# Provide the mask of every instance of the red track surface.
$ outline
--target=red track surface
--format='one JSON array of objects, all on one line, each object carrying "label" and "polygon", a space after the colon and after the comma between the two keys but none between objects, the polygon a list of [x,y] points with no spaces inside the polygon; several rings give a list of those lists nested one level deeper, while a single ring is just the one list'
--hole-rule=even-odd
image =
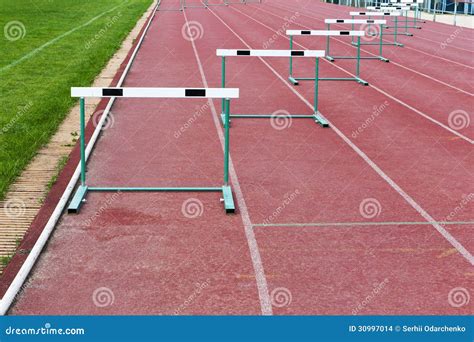
[{"label": "red track surface", "polygon": [[[468,251],[474,251],[472,199],[452,216],[448,216],[473,191],[473,124],[457,131],[449,127],[448,114],[461,109],[472,115],[473,60],[465,50],[473,50],[473,31],[464,28],[444,50],[438,47],[456,28],[441,24],[427,23],[411,37],[400,37],[406,48],[386,47],[384,53],[392,62],[362,61],[361,76],[371,84],[366,88],[354,82],[320,82],[320,110],[331,122],[332,128],[323,129],[309,120],[295,118],[287,129],[275,130],[269,120],[233,119],[231,131],[231,155],[235,173],[231,174],[238,207],[236,215],[225,215],[218,194],[167,193],[119,194],[91,194],[79,215],[64,215],[11,314],[350,314],[450,314],[473,313],[472,302],[458,309],[448,303],[448,292],[459,286],[473,293],[474,268],[456,241]],[[101,137],[88,164],[89,185],[116,186],[221,185],[223,156],[216,113],[203,100],[163,101],[118,99],[111,111],[115,122]],[[307,4],[269,1],[262,5],[232,6],[157,13],[124,86],[203,86],[220,87],[220,60],[214,55],[217,48],[261,48],[277,30],[310,28],[323,29],[323,18],[346,18],[350,8],[312,2]],[[311,82],[294,87],[287,84],[288,60],[281,59],[228,58],[228,86],[241,88],[241,98],[230,103],[232,113],[270,113],[280,110],[309,115],[313,89]],[[355,61],[321,62],[321,77],[348,77],[341,68],[353,73]],[[202,216],[187,218],[182,212],[182,204],[191,197],[203,202]],[[114,303],[103,308],[94,304],[93,292],[103,286],[113,291]],[[368,198],[380,202],[380,213],[375,217],[362,217],[358,206]],[[182,28],[185,23],[202,25],[202,37],[193,43],[183,38]],[[354,54],[356,50],[343,40],[331,42],[334,54]],[[311,75],[314,61],[299,61],[294,65],[297,75]],[[295,39],[304,48],[324,49],[324,39]],[[352,134],[384,103],[385,108],[360,134]],[[405,222],[426,222],[428,213],[436,221],[457,221],[471,224],[437,225]],[[288,39],[277,35],[270,49],[288,49]],[[292,300],[281,306],[276,295],[280,287]],[[251,226],[270,221],[282,226]],[[300,13],[292,23],[284,24],[296,11]],[[359,222],[342,226],[324,223]],[[376,287],[380,291],[367,301]],[[178,134],[191,117],[192,122]],[[214,101],[219,114],[221,103]],[[374,53],[376,48],[363,48]]]}]

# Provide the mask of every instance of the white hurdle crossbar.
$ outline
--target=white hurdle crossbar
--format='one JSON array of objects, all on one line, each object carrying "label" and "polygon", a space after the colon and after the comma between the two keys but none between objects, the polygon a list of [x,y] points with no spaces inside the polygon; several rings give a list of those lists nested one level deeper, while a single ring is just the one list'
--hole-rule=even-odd
[{"label": "white hurdle crossbar", "polygon": [[426,22],[424,20],[420,20],[421,18],[421,12],[419,7],[424,3],[424,0],[390,0],[391,3],[402,4],[410,4],[415,7],[415,11],[413,23],[416,27],[417,22],[424,23]]},{"label": "white hurdle crossbar", "polygon": [[[370,25],[379,25],[379,31],[380,29],[379,38],[379,56],[360,56],[359,59],[375,59],[380,60],[386,62],[390,61],[382,56],[383,40],[383,28],[386,23],[386,19],[324,19],[328,30],[330,30],[330,24],[351,24],[352,30],[355,30],[354,24],[363,25],[368,25],[367,28],[369,31],[371,27]],[[357,57],[349,56],[331,56],[329,53],[329,37],[327,37],[326,56],[327,60],[333,61],[336,59],[357,59]],[[354,40],[351,42],[354,43]],[[358,28],[361,29],[361,27]]]},{"label": "white hurdle crossbar", "polygon": [[[355,12],[351,11],[350,14],[352,18],[359,16],[367,16],[370,20],[374,17],[394,17],[395,26],[394,27],[394,42],[392,43],[383,43],[383,45],[392,45],[396,46],[403,47],[403,44],[402,44],[397,41],[398,31],[398,17],[402,15],[403,14],[399,11],[389,11],[381,12],[377,11],[361,12]],[[380,43],[368,42],[364,42],[366,43],[361,43],[361,45],[377,45]],[[383,34],[387,35],[387,33]]]},{"label": "white hurdle crossbar", "polygon": [[232,190],[229,181],[229,132],[228,127],[225,131],[224,158],[224,174],[222,186],[201,187],[100,187],[96,186],[92,187],[88,186],[86,180],[86,169],[85,112],[85,97],[113,97],[136,98],[224,98],[225,114],[225,120],[229,123],[230,109],[230,98],[239,98],[239,89],[235,88],[147,88],[113,87],[105,88],[93,87],[89,88],[73,87],[71,90],[71,97],[80,97],[80,183],[68,207],[68,213],[78,213],[84,201],[86,196],[89,191],[105,192],[131,191],[135,192],[139,191],[152,192],[158,191],[165,192],[190,192],[203,191],[208,192],[213,191],[222,193],[223,197],[224,206],[226,213],[235,212],[235,207],[232,194]]},{"label": "white hurdle crossbar", "polygon": [[[282,57],[291,58],[295,57],[302,58],[315,58],[315,77],[311,78],[314,82],[314,91],[313,114],[309,115],[305,114],[291,114],[290,118],[310,118],[325,128],[329,126],[327,121],[319,111],[318,106],[319,80],[319,58],[326,56],[324,50],[259,50],[237,49],[216,49],[216,55],[221,58],[221,84],[224,89],[226,85],[226,58],[231,57]],[[231,114],[230,118],[274,118],[275,114]],[[229,127],[228,123],[224,120],[225,114],[225,106],[223,101],[222,106],[222,113],[221,115],[224,126]]]},{"label": "white hurdle crossbar", "polygon": [[[320,77],[319,80],[336,81],[356,81],[363,85],[368,85],[368,82],[360,78],[360,37],[365,35],[365,31],[333,30],[287,30],[286,33],[290,38],[290,49],[294,48],[293,47],[293,36],[326,36],[326,57],[329,53],[329,38],[332,36],[346,36],[357,37],[357,53],[355,58],[356,60],[356,77],[346,78]],[[293,64],[292,57],[290,57],[289,74],[289,81],[295,85],[298,85],[300,80],[303,81],[313,80],[313,78],[303,77],[295,77],[293,74]],[[332,57],[329,57],[328,60],[333,61]]]},{"label": "white hurdle crossbar", "polygon": [[[404,21],[404,25],[402,26],[398,25],[401,23],[397,22],[397,30],[404,27],[405,31],[403,32],[397,32],[397,33],[398,35],[402,34],[408,36],[413,36],[413,34],[409,32],[408,33],[408,28],[422,28],[418,26],[409,26],[408,19],[408,11],[410,10],[410,6],[406,6],[406,4],[402,4],[401,6],[397,5],[387,4],[381,4],[384,6],[368,6],[367,9],[373,11],[389,12],[390,11],[400,11],[405,19]],[[395,28],[396,27],[386,26],[384,27],[387,29]],[[387,34],[395,35],[395,33],[389,33]]]}]

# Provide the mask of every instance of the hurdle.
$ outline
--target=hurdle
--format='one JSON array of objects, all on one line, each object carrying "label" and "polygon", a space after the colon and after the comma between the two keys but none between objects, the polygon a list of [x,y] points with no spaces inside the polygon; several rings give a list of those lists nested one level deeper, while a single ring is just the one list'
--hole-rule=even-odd
[{"label": "hurdle", "polygon": [[88,192],[182,192],[221,192],[223,197],[224,207],[227,214],[235,211],[235,207],[233,199],[231,186],[229,184],[229,132],[228,128],[225,129],[224,140],[224,162],[223,185],[218,187],[214,186],[208,187],[101,187],[96,186],[92,187],[88,186],[86,180],[86,162],[85,121],[85,98],[93,97],[97,98],[110,97],[133,98],[209,98],[223,98],[225,109],[224,113],[226,122],[229,122],[230,108],[230,98],[239,98],[239,88],[155,88],[123,87],[107,88],[93,87],[89,88],[79,87],[73,87],[71,90],[71,97],[80,97],[80,183],[68,207],[68,213],[78,213],[83,203]]},{"label": "hurdle", "polygon": [[[364,31],[339,31],[331,30],[333,31],[321,30],[287,30],[286,35],[290,36],[290,51],[293,47],[293,36],[326,36],[328,40],[330,36],[346,36],[357,37],[358,44],[356,45],[357,49],[356,60],[356,77],[346,78],[320,77],[319,80],[334,81],[355,81],[363,85],[368,85],[368,82],[360,78],[360,37],[364,35]],[[312,80],[315,78],[299,77],[293,77],[293,63],[292,56],[290,56],[289,75],[289,81],[295,85],[298,85],[300,80],[303,81]],[[327,59],[333,61],[332,57]],[[329,47],[328,42],[326,48],[327,49]],[[327,55],[328,51],[326,51]]]},{"label": "hurdle", "polygon": [[390,0],[391,3],[394,3],[402,5],[410,5],[414,7],[415,7],[415,11],[413,21],[413,25],[417,26],[415,25],[418,23],[425,23],[427,22],[423,20],[419,20],[421,19],[421,12],[419,8],[424,2],[424,0]]},{"label": "hurdle", "polygon": [[[350,12],[352,19],[357,16],[368,16],[370,20],[372,17],[379,16],[393,16],[395,17],[394,42],[392,43],[382,43],[382,45],[388,45],[401,47],[405,46],[403,44],[398,42],[397,40],[398,32],[398,18],[401,14],[401,12],[396,12],[388,11],[386,12]],[[377,45],[381,43],[369,42],[364,42],[366,43],[361,43],[361,45]],[[354,41],[352,44],[355,45]],[[387,35],[387,33],[384,34]]]},{"label": "hurdle", "polygon": [[[325,23],[327,24],[327,30],[330,31],[330,24],[351,24],[354,31],[354,25],[356,24],[369,25],[370,28],[370,24],[379,25],[380,32],[379,37],[379,56],[359,56],[359,60],[362,59],[375,59],[380,60],[386,62],[390,61],[382,56],[383,44],[383,27],[386,23],[386,20],[364,19],[325,19]],[[326,43],[326,59],[333,61],[336,59],[357,59],[357,57],[349,56],[330,56],[329,52],[330,46],[329,40],[329,36],[327,36]]]},{"label": "hurdle", "polygon": [[[293,114],[289,116],[292,118],[310,118],[323,127],[328,127],[329,125],[327,121],[318,110],[319,76],[319,58],[325,56],[324,50],[251,50],[229,49],[216,49],[216,55],[221,58],[221,82],[222,88],[226,88],[226,58],[229,57],[283,57],[290,58],[294,57],[303,58],[315,58],[315,77],[310,79],[315,81],[314,82],[313,114],[307,115]],[[272,118],[275,116],[271,114],[231,114],[230,118]],[[224,126],[228,127],[225,117],[225,104],[223,100],[222,105],[222,113],[221,115]]]},{"label": "hurdle", "polygon": [[[418,26],[410,26],[408,20],[408,11],[410,10],[410,6],[394,6],[390,4],[385,5],[387,6],[371,6],[367,7],[367,9],[377,11],[387,12],[388,11],[399,11],[401,12],[403,17],[404,17],[404,25],[400,27],[400,22],[397,23],[397,29],[405,29],[405,32],[398,32],[399,36],[401,34],[408,36],[413,36],[413,34],[409,32],[408,31],[409,28],[422,28]],[[395,27],[387,26],[386,25],[386,29],[390,29]]]}]

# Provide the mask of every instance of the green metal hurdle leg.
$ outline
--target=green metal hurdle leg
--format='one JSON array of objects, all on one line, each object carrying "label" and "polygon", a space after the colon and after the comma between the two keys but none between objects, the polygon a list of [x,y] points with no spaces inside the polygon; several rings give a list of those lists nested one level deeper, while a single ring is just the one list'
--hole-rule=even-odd
[{"label": "green metal hurdle leg", "polygon": [[[328,60],[332,62],[334,62],[334,58],[330,56],[329,51],[330,53],[330,39],[329,35],[327,36],[326,37],[326,54],[325,58]],[[330,25],[328,22],[327,26],[327,30],[330,31]]]},{"label": "green metal hurdle leg", "polygon": [[[298,85],[299,83],[293,76],[293,63],[292,65],[293,59],[291,55],[290,54],[289,61],[289,81],[294,85]],[[290,50],[293,50],[293,36],[290,36],[290,40],[289,38],[290,44]]]},{"label": "green metal hurdle leg", "polygon": [[[225,88],[226,75],[226,64],[225,56],[222,56],[221,61],[221,87],[224,88]],[[222,103],[221,120],[224,125],[225,125],[225,99],[221,99]],[[229,123],[230,125],[230,120]]]},{"label": "green metal hurdle leg", "polygon": [[315,121],[323,127],[329,127],[329,124],[319,111],[318,107],[319,101],[318,102],[319,92],[319,58],[317,57],[315,61],[315,69],[314,90],[314,115]]},{"label": "green metal hurdle leg", "polygon": [[230,136],[229,132],[230,120],[230,100],[226,98],[224,102],[225,104],[225,121],[224,126],[225,132],[224,155],[224,184],[222,188],[223,199],[224,201],[224,206],[227,213],[233,212],[235,211],[235,207],[230,186],[229,185],[229,142]]},{"label": "green metal hurdle leg", "polygon": [[69,205],[68,210],[69,213],[77,213],[83,203],[88,190],[86,183],[86,171],[85,148],[85,100],[83,96],[80,99],[80,185],[76,191],[74,196]]}]

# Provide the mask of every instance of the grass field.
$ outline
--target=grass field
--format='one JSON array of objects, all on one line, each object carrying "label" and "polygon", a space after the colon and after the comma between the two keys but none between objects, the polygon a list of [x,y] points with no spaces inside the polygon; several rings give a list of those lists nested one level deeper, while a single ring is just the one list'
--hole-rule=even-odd
[{"label": "grass field", "polygon": [[3,31],[0,40],[0,200],[4,197],[8,188],[40,148],[46,144],[76,100],[70,97],[70,86],[89,86],[94,79],[119,47],[124,39],[153,0],[85,0],[81,1],[65,0],[42,0],[38,1],[18,0],[0,0],[0,27]]}]

